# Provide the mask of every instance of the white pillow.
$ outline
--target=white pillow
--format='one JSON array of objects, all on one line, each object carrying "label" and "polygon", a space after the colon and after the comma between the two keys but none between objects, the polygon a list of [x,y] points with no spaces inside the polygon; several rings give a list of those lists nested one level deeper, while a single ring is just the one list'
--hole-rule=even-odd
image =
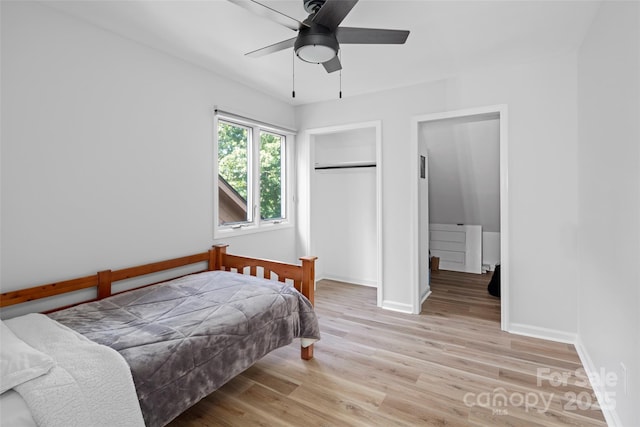
[{"label": "white pillow", "polygon": [[15,335],[11,329],[0,320],[0,394],[16,386],[45,374],[55,365],[55,361],[48,355],[37,350],[30,346]]}]

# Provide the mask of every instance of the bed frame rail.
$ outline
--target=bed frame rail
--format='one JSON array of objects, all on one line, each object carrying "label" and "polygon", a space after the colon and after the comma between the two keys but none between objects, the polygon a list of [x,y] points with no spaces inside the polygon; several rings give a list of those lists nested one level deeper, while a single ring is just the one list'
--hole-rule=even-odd
[{"label": "bed frame rail", "polygon": [[[94,275],[32,287],[0,294],[0,308],[94,287],[97,291],[97,298],[79,302],[72,305],[99,300],[115,294],[112,289],[113,283],[125,280],[199,263],[206,262],[208,271],[216,270],[235,271],[241,274],[246,274],[247,268],[250,275],[258,277],[258,271],[262,270],[264,278],[272,279],[272,273],[277,276],[277,280],[285,283],[287,279],[292,281],[295,288],[304,295],[314,305],[315,263],[316,257],[301,257],[302,265],[297,265],[227,254],[226,250],[229,245],[214,245],[209,251],[187,256],[116,270],[105,270],[98,272]],[[306,360],[313,358],[313,345],[301,349],[301,357]],[[133,288],[136,289],[157,283],[152,283]],[[116,293],[126,292],[134,289],[130,289]]]},{"label": "bed frame rail", "polygon": [[0,294],[0,308],[13,305],[94,287],[97,288],[97,298],[78,302],[73,305],[103,299],[116,293],[111,292],[113,283],[131,278],[142,276],[206,261],[210,261],[212,249],[208,252],[132,267],[118,270],[104,270],[90,276],[47,284]]},{"label": "bed frame rail", "polygon": [[0,294],[0,307],[4,307],[61,294],[98,286],[98,279],[97,275],[93,275],[80,278],[38,286],[30,288],[13,291]]}]

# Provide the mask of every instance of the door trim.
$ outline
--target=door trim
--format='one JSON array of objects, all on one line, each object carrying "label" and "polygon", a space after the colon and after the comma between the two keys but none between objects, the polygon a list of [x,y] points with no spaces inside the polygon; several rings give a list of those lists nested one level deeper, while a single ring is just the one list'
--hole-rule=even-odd
[{"label": "door trim", "polygon": [[500,228],[501,280],[501,330],[508,330],[509,320],[509,283],[510,279],[509,260],[509,221],[508,157],[508,106],[504,104],[435,113],[415,116],[411,118],[411,137],[409,154],[411,155],[410,163],[415,169],[410,175],[409,187],[413,195],[411,208],[412,246],[410,265],[412,276],[412,294],[413,312],[417,314],[421,311],[418,256],[419,252],[419,192],[418,188],[419,162],[415,160],[419,157],[418,143],[419,137],[419,127],[421,123],[448,119],[497,114],[499,119],[500,177]]}]

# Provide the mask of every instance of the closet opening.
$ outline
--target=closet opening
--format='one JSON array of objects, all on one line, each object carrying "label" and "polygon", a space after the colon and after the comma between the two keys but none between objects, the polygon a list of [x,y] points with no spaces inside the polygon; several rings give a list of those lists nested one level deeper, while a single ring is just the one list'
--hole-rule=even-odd
[{"label": "closet opening", "polygon": [[337,127],[323,128],[309,131],[309,252],[317,256],[316,273],[317,280],[326,279],[377,288],[377,305],[381,307],[382,295],[382,234],[381,155],[380,122],[368,122]]}]

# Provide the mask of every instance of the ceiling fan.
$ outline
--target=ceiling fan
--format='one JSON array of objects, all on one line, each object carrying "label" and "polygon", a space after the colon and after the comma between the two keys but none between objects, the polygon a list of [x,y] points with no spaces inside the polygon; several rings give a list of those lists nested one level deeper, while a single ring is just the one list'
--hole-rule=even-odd
[{"label": "ceiling fan", "polygon": [[255,0],[228,0],[256,14],[258,14],[299,33],[296,37],[282,41],[248,53],[247,56],[258,57],[293,47],[296,54],[301,60],[311,63],[322,64],[328,73],[334,72],[342,69],[338,53],[341,44],[404,44],[410,31],[398,30],[342,27],[338,27],[359,0],[303,0],[303,6],[309,16],[302,22]]}]

